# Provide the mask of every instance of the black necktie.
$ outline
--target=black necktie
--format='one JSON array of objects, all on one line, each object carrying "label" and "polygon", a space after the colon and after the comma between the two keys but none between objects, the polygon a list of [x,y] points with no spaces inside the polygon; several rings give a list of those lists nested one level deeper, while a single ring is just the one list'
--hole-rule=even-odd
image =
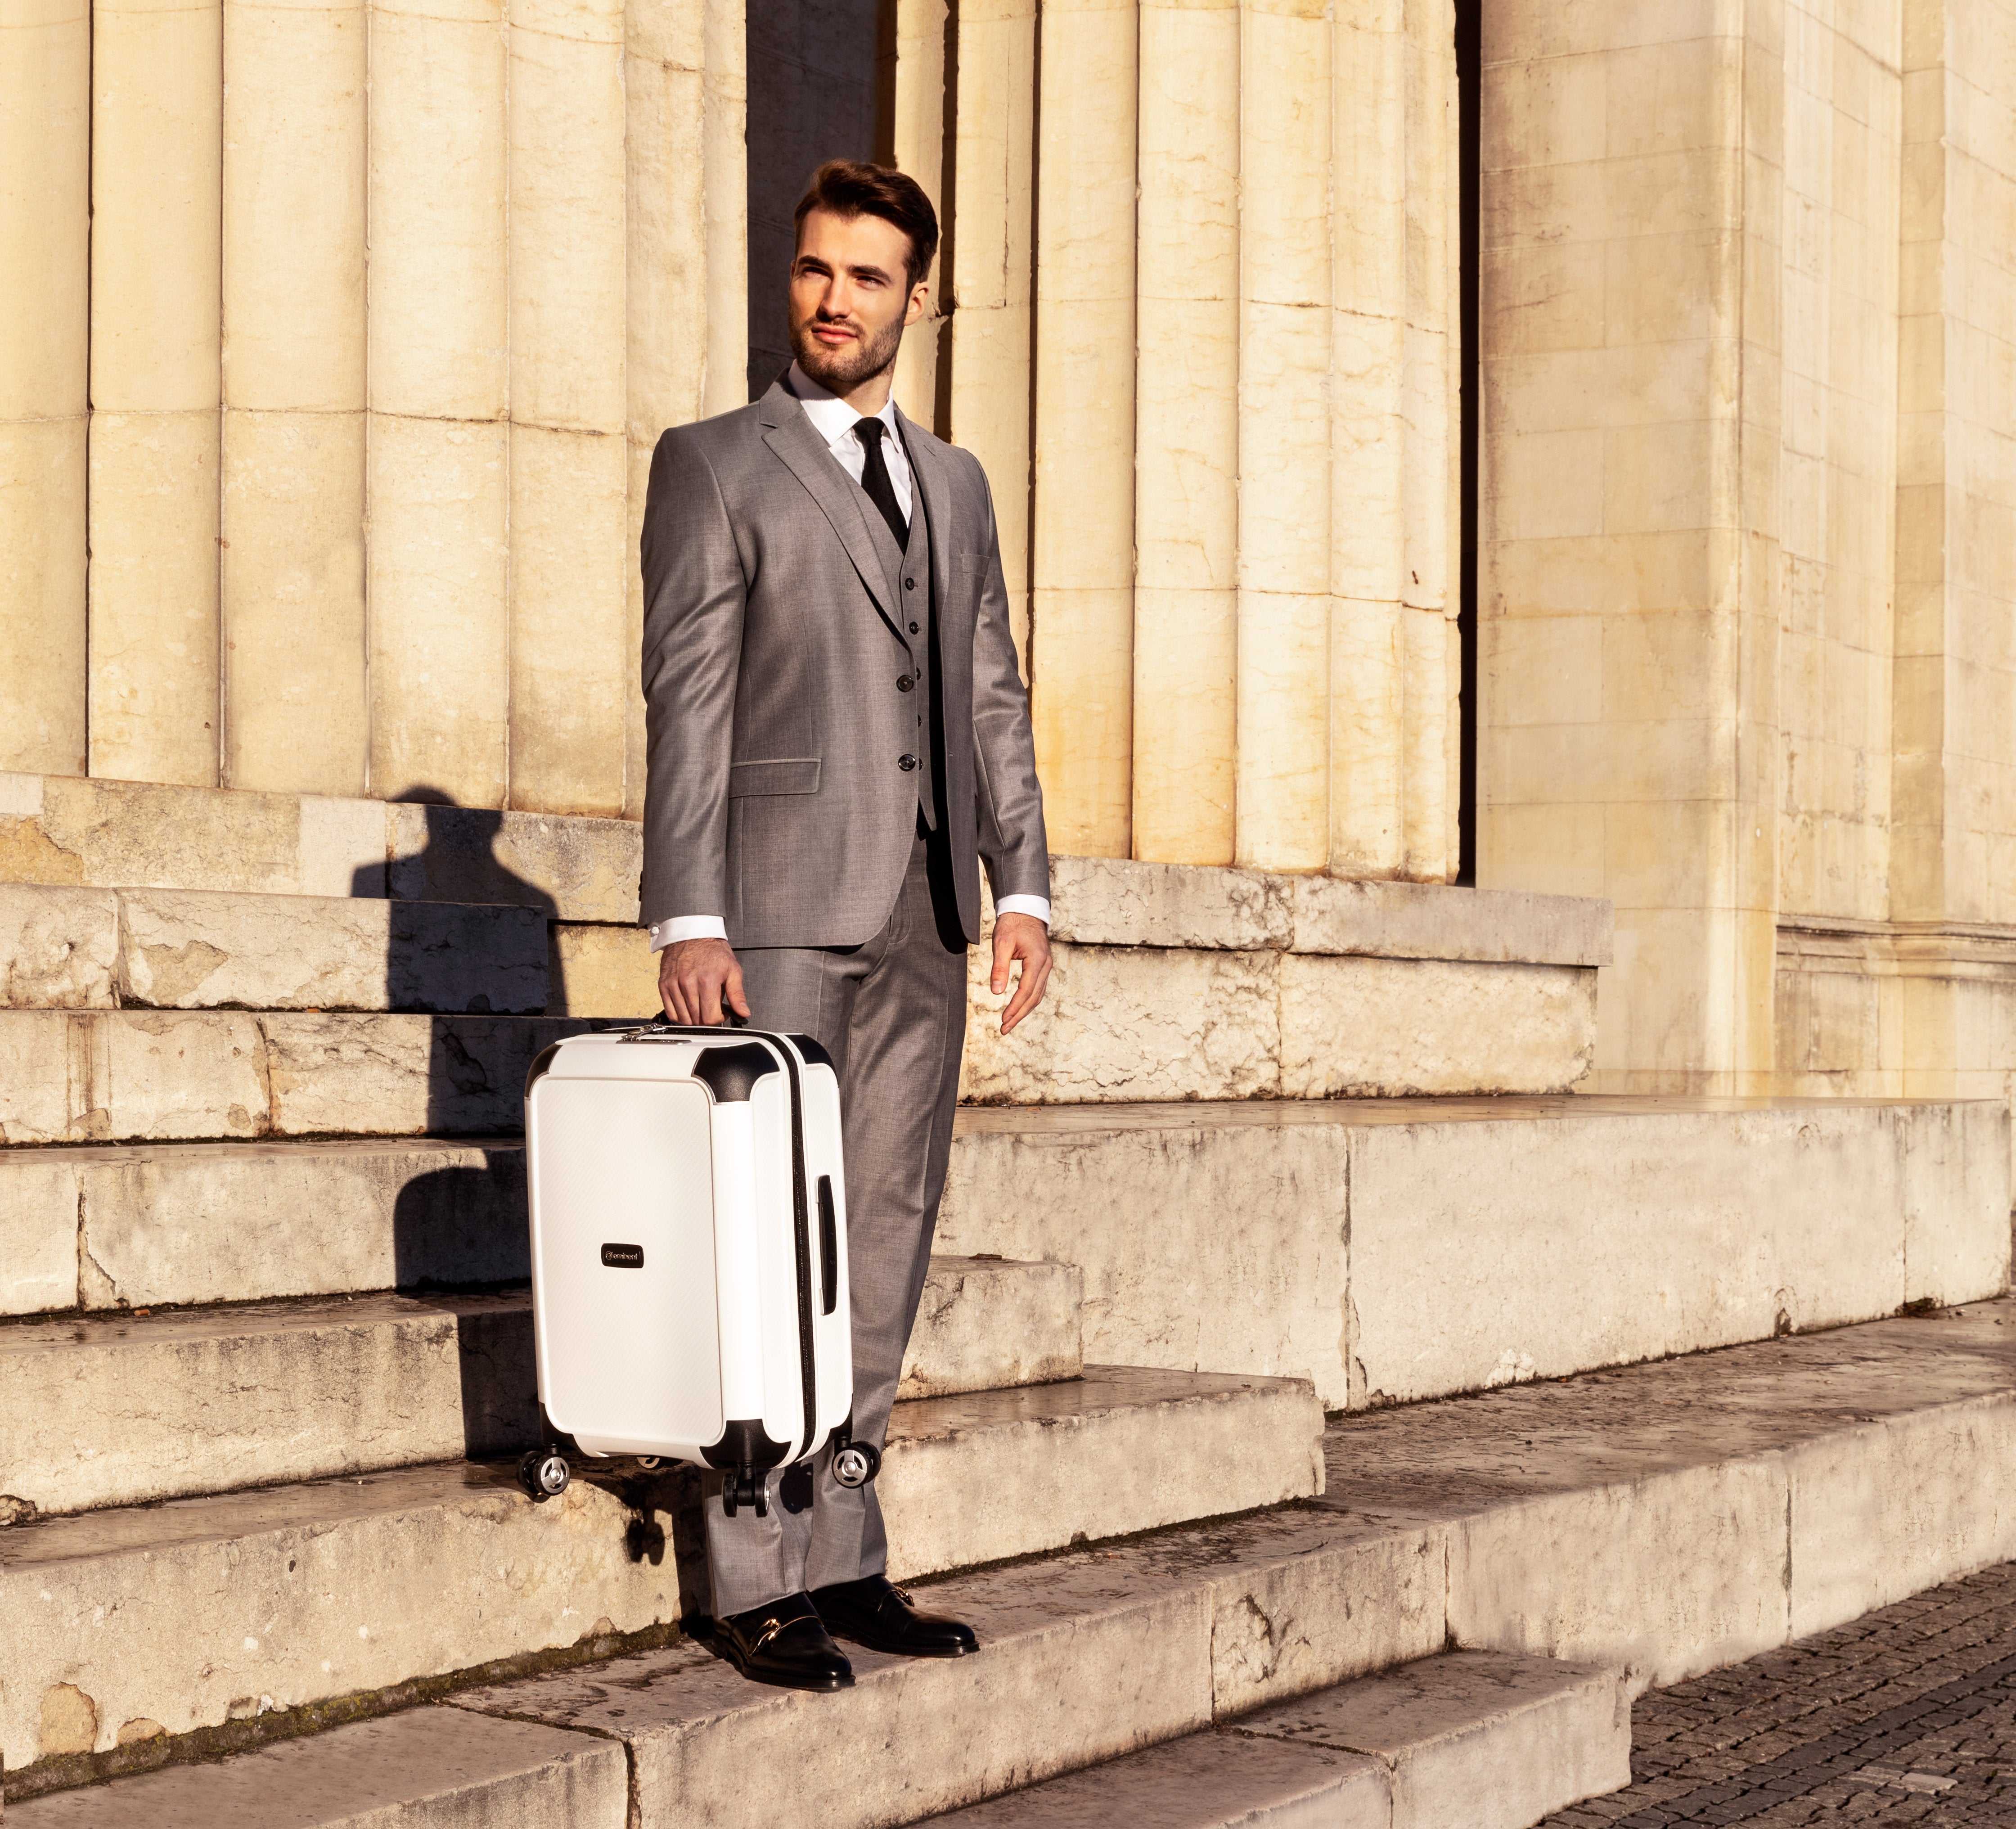
[{"label": "black necktie", "polygon": [[854,429],[865,454],[862,487],[879,510],[894,536],[899,550],[907,550],[908,525],[897,499],[881,448],[881,439],[887,427],[880,418],[862,418]]}]

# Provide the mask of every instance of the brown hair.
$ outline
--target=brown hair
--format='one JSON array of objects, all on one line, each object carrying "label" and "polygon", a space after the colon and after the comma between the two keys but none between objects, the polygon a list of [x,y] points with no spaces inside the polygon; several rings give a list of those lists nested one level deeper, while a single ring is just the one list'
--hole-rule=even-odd
[{"label": "brown hair", "polygon": [[805,216],[815,208],[845,218],[869,215],[890,222],[908,236],[911,250],[907,263],[909,283],[913,286],[928,272],[937,251],[940,232],[935,212],[928,197],[915,180],[892,166],[837,158],[823,164],[812,175],[808,189],[795,208],[794,224],[801,228]]}]

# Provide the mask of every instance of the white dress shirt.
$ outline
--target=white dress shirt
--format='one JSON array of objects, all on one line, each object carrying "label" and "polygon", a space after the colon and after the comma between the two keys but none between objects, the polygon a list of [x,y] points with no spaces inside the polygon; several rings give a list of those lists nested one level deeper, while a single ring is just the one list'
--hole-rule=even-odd
[{"label": "white dress shirt", "polygon": [[[794,361],[786,381],[841,468],[859,486],[866,468],[866,450],[855,429],[863,416],[846,401],[814,382]],[[877,415],[887,429],[880,444],[893,491],[906,522],[912,515],[915,484],[899,430],[892,394]],[[650,927],[650,946],[653,952],[679,942],[706,938],[725,938],[725,918],[718,914],[693,914],[671,917]],[[1030,913],[1049,924],[1052,906],[1047,898],[1011,895],[998,902],[997,913]]]}]

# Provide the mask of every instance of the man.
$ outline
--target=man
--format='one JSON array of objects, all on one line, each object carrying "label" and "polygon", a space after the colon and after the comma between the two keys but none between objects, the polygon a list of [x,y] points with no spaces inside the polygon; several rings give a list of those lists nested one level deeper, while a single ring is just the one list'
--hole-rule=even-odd
[{"label": "man", "polygon": [[[965,1021],[966,949],[978,935],[980,859],[996,897],[992,985],[998,994],[1021,972],[1001,1025],[1006,1033],[1041,999],[1049,969],[1048,859],[1028,712],[1013,645],[990,493],[977,461],[924,432],[895,407],[890,381],[904,329],[923,314],[938,227],[916,183],[889,167],[837,160],[821,167],[801,204],[788,304],[794,365],[755,405],[664,434],[654,457],[643,536],[648,753],[643,896],[667,1012],[679,1023],[721,1024],[729,1009],[766,1029],[812,1034],[836,1063],[844,1104],[856,1439],[881,1445],[923,1280],[948,1158]],[[809,1470],[767,1480],[767,1514],[725,1515],[711,1474],[705,1508],[717,1648],[750,1678],[791,1687],[837,1690],[853,1680],[832,1633],[882,1651],[958,1656],[977,1644],[963,1622],[917,1611],[885,1576],[886,1542],[874,1489],[841,1487],[823,1450]]]}]

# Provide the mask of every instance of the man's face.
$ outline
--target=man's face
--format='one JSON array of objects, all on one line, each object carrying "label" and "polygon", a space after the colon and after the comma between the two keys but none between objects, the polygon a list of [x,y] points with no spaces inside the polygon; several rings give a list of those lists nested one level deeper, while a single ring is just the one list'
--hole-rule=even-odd
[{"label": "man's face", "polygon": [[844,217],[815,208],[801,224],[790,284],[790,326],[794,353],[804,371],[819,384],[841,396],[894,366],[904,328],[923,315],[928,286],[907,283],[909,238],[901,229],[877,216]]}]

